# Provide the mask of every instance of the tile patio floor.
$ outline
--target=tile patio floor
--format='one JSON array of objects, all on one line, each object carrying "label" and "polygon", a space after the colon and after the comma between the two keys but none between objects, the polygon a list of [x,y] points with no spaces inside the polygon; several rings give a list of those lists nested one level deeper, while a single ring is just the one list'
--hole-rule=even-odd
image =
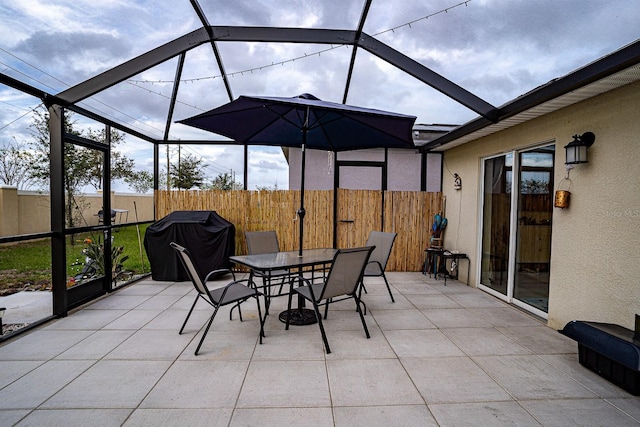
[{"label": "tile patio floor", "polygon": [[480,291],[455,281],[436,281],[419,273],[388,273],[397,301],[392,304],[384,286],[376,279],[367,279],[367,320],[372,339],[366,340],[357,313],[343,302],[332,306],[326,326],[332,353],[325,355],[317,325],[293,327],[287,332],[275,314],[286,305],[286,298],[276,299],[266,323],[265,344],[258,345],[258,323],[252,300],[244,305],[245,322],[229,321],[224,311],[216,319],[198,357],[193,354],[209,309],[202,302],[182,336],[177,333],[194,297],[190,284],[146,281],[129,286],[0,347],[0,426],[279,426],[293,425],[328,426],[573,426],[636,426],[640,424],[640,400],[580,366],[577,360],[577,344],[524,313]]}]

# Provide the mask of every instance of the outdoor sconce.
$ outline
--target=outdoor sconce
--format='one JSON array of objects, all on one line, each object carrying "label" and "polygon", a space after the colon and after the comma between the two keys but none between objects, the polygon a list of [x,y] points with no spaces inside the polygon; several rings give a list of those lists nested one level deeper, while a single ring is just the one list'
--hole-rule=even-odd
[{"label": "outdoor sconce", "polygon": [[591,132],[584,132],[581,136],[575,135],[573,136],[574,140],[564,147],[566,151],[566,165],[588,163],[588,148],[595,142],[595,135]]},{"label": "outdoor sconce", "polygon": [[462,182],[461,177],[456,173],[453,174],[454,180],[454,189],[457,190],[461,190]]},{"label": "outdoor sconce", "polygon": [[0,335],[3,335],[3,324],[2,320],[5,313],[6,309],[5,307],[0,307]]}]

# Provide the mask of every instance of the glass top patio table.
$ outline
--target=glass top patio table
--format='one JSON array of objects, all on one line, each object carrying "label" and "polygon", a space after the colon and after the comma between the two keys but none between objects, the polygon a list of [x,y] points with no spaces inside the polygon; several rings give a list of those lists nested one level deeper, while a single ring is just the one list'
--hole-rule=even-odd
[{"label": "glass top patio table", "polygon": [[308,249],[302,251],[302,256],[300,256],[298,251],[293,251],[270,253],[246,255],[232,256],[228,259],[233,262],[250,268],[254,270],[265,272],[282,269],[292,269],[308,267],[331,263],[338,249],[326,248],[320,248],[318,249]]},{"label": "glass top patio table", "polygon": [[[288,270],[297,269],[301,277],[302,269],[306,267],[312,267],[312,271],[316,266],[329,264],[332,262],[337,250],[332,248],[304,249],[301,257],[298,251],[293,251],[247,255],[231,256],[229,260],[237,264],[242,265],[251,269],[251,274],[255,271],[259,271],[268,276],[271,271],[286,269]],[[286,323],[288,316],[290,324],[295,325],[306,325],[318,322],[314,311],[309,309],[304,309],[304,300],[299,297],[297,309],[292,309],[290,313],[286,310],[279,315],[279,320]]]}]

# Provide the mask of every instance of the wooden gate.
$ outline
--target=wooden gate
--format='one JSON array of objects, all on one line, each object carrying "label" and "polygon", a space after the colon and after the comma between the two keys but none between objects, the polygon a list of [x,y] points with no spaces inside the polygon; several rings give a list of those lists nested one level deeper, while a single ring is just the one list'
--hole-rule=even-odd
[{"label": "wooden gate", "polygon": [[337,213],[336,223],[337,247],[342,248],[355,247],[364,245],[371,230],[382,231],[382,225],[383,209],[382,200],[383,192],[379,190],[354,190],[338,189],[336,196],[337,200]]},{"label": "wooden gate", "polygon": [[429,246],[431,225],[435,214],[444,211],[444,200],[441,193],[435,193],[404,191],[388,191],[370,190],[352,190],[338,189],[337,198],[337,247],[357,247],[365,244],[370,231],[397,232],[397,236],[387,269],[389,271],[421,271],[424,260],[424,250]]}]

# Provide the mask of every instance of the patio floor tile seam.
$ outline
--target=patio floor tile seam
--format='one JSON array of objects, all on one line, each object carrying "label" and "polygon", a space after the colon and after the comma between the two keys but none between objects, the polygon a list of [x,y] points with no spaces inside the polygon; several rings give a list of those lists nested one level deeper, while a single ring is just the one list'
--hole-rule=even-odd
[{"label": "patio floor tile seam", "polygon": [[478,399],[447,401],[430,402],[420,393],[421,396],[424,400],[426,405],[443,405],[445,404],[452,405],[468,403],[484,403],[507,402],[516,402],[519,400],[501,384],[474,361],[473,358],[467,355],[462,355],[460,356],[438,356],[400,357],[398,359],[409,376],[416,389],[420,392],[420,387],[415,382],[406,365],[409,361],[436,360],[449,359],[466,360],[472,363],[476,366],[492,381],[507,395],[511,398],[509,399]]},{"label": "patio floor tile seam", "polygon": [[[230,418],[230,422],[233,418],[233,416],[238,408],[239,403],[243,388],[247,382],[247,377],[250,371],[251,366],[254,361],[258,361],[260,359],[253,359],[256,353],[257,347],[259,345],[259,338],[257,338],[255,343],[250,357],[247,364],[246,363],[246,368],[241,383],[234,401],[233,407],[231,408],[232,412]],[[242,409],[246,409],[248,407],[242,407]],[[264,336],[263,339],[264,342]]]},{"label": "patio floor tile seam", "polygon": [[[148,358],[140,358],[138,359],[128,356],[121,358],[109,358],[108,356],[114,352],[128,340],[137,333],[146,330],[143,328],[167,310],[145,310],[148,311],[158,311],[158,314],[143,324],[136,328],[126,329],[128,331],[134,331],[128,337],[99,358],[73,359],[58,358],[63,354],[70,349],[88,339],[101,331],[108,331],[119,330],[109,328],[110,324],[116,321],[129,313],[142,310],[137,308],[131,308],[117,318],[105,325],[99,328],[85,329],[94,332],[58,354],[48,360],[85,360],[96,361],[91,366],[102,361],[171,361],[171,366],[176,362],[193,341],[202,328],[198,329],[191,339],[185,345],[184,349],[172,359],[160,358],[156,359]],[[91,309],[90,307],[95,301],[80,309]],[[100,308],[97,310],[109,310],[110,308]],[[84,329],[73,329],[75,331]]]},{"label": "patio floor tile seam", "polygon": [[[143,325],[136,329],[140,329],[160,315],[166,310],[150,309],[145,310],[137,307],[143,304],[155,295],[143,295],[150,297],[134,307],[125,308],[126,311],[106,324],[98,328],[91,328],[86,330],[96,330],[111,329],[107,326],[121,319],[132,312],[143,311],[158,311],[157,315],[149,320]],[[126,288],[116,290],[97,299],[79,307],[68,313],[68,315],[61,319],[66,319],[73,315],[75,312],[83,310],[113,310],[116,308],[110,307],[92,307],[101,301],[112,296],[117,296],[119,291],[126,290]],[[133,283],[127,286],[135,286],[137,283]],[[116,310],[122,310],[121,308]]]},{"label": "patio floor tile seam", "polygon": [[485,330],[489,329],[494,330],[507,339],[515,346],[525,349],[528,352],[527,355],[538,355],[529,348],[525,346],[521,345],[517,342],[511,337],[507,335],[500,331],[497,327],[493,325],[488,326],[466,327],[454,327],[438,328],[450,341],[464,353],[467,357],[472,358],[475,356],[481,357],[484,356],[496,356],[523,355],[523,353],[516,352],[512,353],[479,354],[474,354],[467,351],[462,347],[456,344],[452,339],[449,334],[452,333],[448,330],[473,329],[478,329]]},{"label": "patio floor tile seam", "polygon": [[[531,411],[531,403],[542,403],[551,401],[555,402],[577,402],[581,401],[586,402],[594,402],[601,401],[608,405],[610,405],[612,410],[620,413],[639,424],[640,424],[640,419],[636,418],[631,414],[606,399],[596,396],[592,397],[565,397],[552,399],[548,398],[532,399],[534,398],[518,399],[515,401],[521,408],[543,426],[546,425],[544,421],[540,419],[540,416]],[[593,421],[595,426],[597,421]],[[568,417],[565,421],[569,421]],[[597,424],[598,425],[604,425],[602,424]]]},{"label": "patio floor tile seam", "polygon": [[[95,361],[87,366],[86,369],[82,370],[75,375],[71,378],[69,378],[67,382],[59,387],[59,388],[48,397],[41,402],[30,411],[32,412],[39,409],[51,409],[42,406],[45,405],[66,387],[76,380],[85,373],[98,363],[98,361]],[[48,361],[56,361],[51,359]]]},{"label": "patio floor tile seam", "polygon": [[[41,367],[46,363],[49,361],[47,360],[43,360],[45,361],[34,361],[37,362],[42,362],[25,372],[21,375],[17,377],[0,388],[0,394],[5,389],[10,387],[34,371]],[[14,410],[12,409],[4,409],[4,408],[0,410]]]},{"label": "patio floor tile seam", "polygon": [[[594,398],[604,400],[611,404],[618,409],[622,411],[622,409],[618,408],[613,402],[609,402],[612,399],[616,399],[619,397],[613,397],[604,395],[573,375],[572,372],[566,370],[559,366],[554,365],[547,361],[550,365],[562,372],[562,373],[581,385],[595,396]],[[636,397],[629,394],[629,399],[638,401],[638,405],[640,405],[640,397]],[[590,397],[585,397],[585,399],[592,398]],[[592,374],[597,375],[595,372]],[[580,398],[575,397],[579,400]]]},{"label": "patio floor tile seam", "polygon": [[[429,409],[432,415],[437,422],[440,422],[433,411],[431,411],[431,406],[445,407],[448,405],[457,406],[462,405],[473,404],[477,405],[478,404],[493,405],[501,403],[511,404],[515,404],[519,408],[526,414],[530,416],[536,422],[541,426],[545,426],[545,423],[529,410],[519,401],[516,399],[512,400],[483,401],[463,402],[437,403],[429,405]],[[522,419],[519,420],[522,422]]]},{"label": "patio floor tile seam", "polygon": [[[178,359],[178,356],[174,361],[170,363],[166,370],[160,375],[158,377],[154,384],[151,386],[145,394],[132,409],[131,413],[127,417],[127,421],[135,411],[143,409],[148,409],[146,408],[142,408],[141,406],[145,400],[150,396],[154,389],[162,380],[166,376],[169,371],[175,364]],[[156,408],[159,409],[166,409],[164,408]],[[126,420],[123,424],[126,424]],[[182,409],[180,408],[174,408],[177,409]]]},{"label": "patio floor tile seam", "polygon": [[117,297],[124,299],[140,299],[142,300],[125,308],[125,309],[130,310],[138,309],[138,307],[142,305],[150,299],[154,295],[120,295],[117,290],[116,290],[100,297],[93,301],[90,301],[86,306],[82,306],[81,309],[94,310],[106,310],[117,309],[114,307],[108,306],[104,307],[100,306],[102,302],[102,304],[110,298]]},{"label": "patio floor tile seam", "polygon": [[[73,330],[66,330],[72,332],[85,331],[91,331],[91,333],[86,336],[78,341],[77,342],[69,343],[68,347],[61,349],[58,353],[54,355],[50,355],[47,361],[53,361],[55,360],[67,351],[77,345],[86,340],[90,337],[96,334],[97,330],[95,329],[89,329],[83,330],[75,329]],[[45,329],[40,328],[36,331],[44,331]],[[58,331],[52,330],[50,332],[54,333]],[[15,341],[17,342],[20,337]],[[63,358],[58,360],[64,360]],[[92,360],[94,359],[89,359]]]},{"label": "patio floor tile seam", "polygon": [[[520,358],[525,357],[533,357],[541,361],[550,369],[572,380],[577,385],[591,393],[591,396],[571,396],[555,397],[552,399],[561,400],[572,400],[597,399],[603,399],[596,392],[591,389],[581,381],[575,378],[568,373],[545,360],[541,355],[534,353],[530,355],[520,355],[498,356],[502,357]],[[549,400],[548,395],[540,398],[527,397],[525,398],[519,398],[512,393],[505,384],[485,369],[478,361],[478,359],[495,357],[497,356],[473,356],[469,358],[487,375],[507,393],[513,397],[517,401],[540,401]]]},{"label": "patio floor tile seam", "polygon": [[[403,364],[401,359],[399,358],[398,357],[398,362],[399,362],[403,370],[406,374],[415,390],[416,390],[418,394],[422,400],[424,404],[428,409],[428,402],[420,391],[420,388],[416,383],[414,379],[407,370],[405,365]],[[433,412],[431,415],[433,416]],[[431,412],[430,408],[429,411]]]},{"label": "patio floor tile seam", "polygon": [[[432,402],[433,405],[438,404],[449,404],[472,403],[484,403],[507,402],[518,402],[518,398],[512,393],[499,381],[495,378],[474,360],[474,358],[470,356],[465,354],[464,356],[450,356],[450,358],[464,359],[468,360],[472,363],[486,375],[489,379],[495,383],[498,388],[511,398],[509,399],[485,400],[481,399],[475,400],[470,400],[467,402]],[[402,362],[403,359],[411,359],[409,358],[403,358],[399,360]],[[442,359],[442,357],[438,357],[437,359]],[[422,357],[417,359],[423,359]]]},{"label": "patio floor tile seam", "polygon": [[[615,409],[621,412],[629,417],[639,424],[640,424],[640,417],[636,417],[628,412],[623,408],[622,408],[614,403],[611,398],[600,398]],[[623,398],[623,400],[636,401],[637,404],[640,405],[640,397],[629,395],[631,396],[627,398]]]},{"label": "patio floor tile seam", "polygon": [[[184,352],[191,344],[200,330],[186,343],[184,349],[172,359],[152,359],[146,358],[142,359],[138,359],[127,357],[120,359],[106,358],[127,340],[120,343],[108,352],[98,358],[76,359],[57,359],[60,355],[94,335],[99,331],[106,330],[107,324],[100,328],[92,329],[94,332],[66,349],[59,354],[52,357],[43,363],[51,361],[89,361],[94,363],[89,364],[85,369],[77,373],[74,377],[69,379],[66,383],[58,388],[56,392],[52,394],[46,399],[34,408],[30,413],[36,410],[72,410],[75,408],[49,408],[45,406],[46,404],[68,386],[79,378],[93,367],[102,362],[112,362],[116,361],[125,362],[133,361],[146,362],[151,362],[155,361],[162,362],[170,362],[167,367],[136,405],[124,408],[116,405],[112,408],[99,408],[102,409],[131,409],[131,412],[127,418],[128,419],[135,410],[139,409],[142,403],[169,371],[179,359]],[[129,338],[137,332],[142,331],[142,326],[134,331]],[[82,407],[76,409],[88,410],[90,408]],[[134,311],[135,308],[128,311]]]},{"label": "patio floor tile seam", "polygon": [[[400,360],[400,357],[392,345],[388,338],[386,334],[386,332],[377,321],[373,315],[372,314],[373,321],[383,337],[387,345],[388,345],[392,352],[393,356],[389,355],[389,359],[395,359]],[[403,368],[404,370],[404,365]]]},{"label": "patio floor tile seam", "polygon": [[323,361],[325,377],[327,383],[327,387],[329,395],[329,406],[331,411],[332,419],[335,420],[334,405],[335,407],[334,397],[332,391],[328,362],[326,352],[323,353],[324,359]]},{"label": "patio floor tile seam", "polygon": [[[407,369],[401,358],[396,354],[397,359],[400,365],[409,379],[412,385],[422,400],[424,405],[433,419],[436,420],[435,414],[431,409],[424,395],[420,391],[420,387],[416,383],[413,377]],[[405,406],[403,405],[395,405],[398,406]],[[418,406],[420,405],[415,405]]]}]

